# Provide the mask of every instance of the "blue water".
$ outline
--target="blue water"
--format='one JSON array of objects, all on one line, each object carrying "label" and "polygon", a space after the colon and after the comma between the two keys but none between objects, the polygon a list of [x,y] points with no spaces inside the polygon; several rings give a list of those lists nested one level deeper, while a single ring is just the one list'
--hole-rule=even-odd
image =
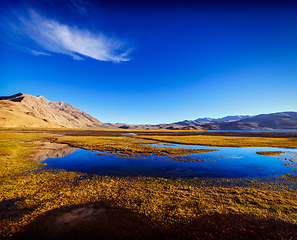
[{"label": "blue water", "polygon": [[[297,159],[297,149],[261,147],[231,148],[223,147],[209,147],[186,145],[178,145],[170,146],[162,144],[155,144],[151,146],[205,149],[218,149],[218,151],[208,153],[196,154],[189,154],[188,157],[202,159],[202,162],[175,162],[159,156],[155,155],[139,158],[126,158],[118,157],[114,154],[107,154],[106,156],[98,155],[99,152],[94,152],[82,149],[79,149],[72,153],[64,157],[58,158],[49,158],[44,161],[49,168],[58,168],[70,171],[78,171],[92,174],[122,176],[145,176],[171,178],[183,178],[206,177],[218,178],[219,177],[241,178],[252,177],[273,177],[285,174],[292,174],[296,176],[297,169],[289,159]],[[281,156],[264,156],[256,154],[257,151],[285,151],[286,153]]]}]

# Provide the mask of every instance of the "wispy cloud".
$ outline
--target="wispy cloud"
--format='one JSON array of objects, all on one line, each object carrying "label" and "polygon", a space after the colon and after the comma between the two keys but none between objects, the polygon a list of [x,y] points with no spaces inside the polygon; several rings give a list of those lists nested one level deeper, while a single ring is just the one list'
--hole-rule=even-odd
[{"label": "wispy cloud", "polygon": [[88,9],[90,6],[88,1],[82,0],[70,0],[71,6],[72,6],[76,9],[75,10],[79,12],[79,13],[84,15],[88,13]]},{"label": "wispy cloud", "polygon": [[[93,33],[88,30],[83,30],[60,23],[58,21],[47,19],[41,16],[33,10],[29,10],[29,18],[20,17],[22,24],[22,32],[39,45],[46,51],[64,54],[72,56],[76,60],[82,60],[84,56],[87,57],[102,61],[109,61],[116,62],[129,61],[128,55],[130,50],[126,48],[124,42],[114,38],[109,38],[101,33]],[[49,53],[32,50],[31,52],[36,55],[45,55]]]},{"label": "wispy cloud", "polygon": [[41,55],[50,56],[51,54],[43,52],[36,51],[31,49],[28,50],[34,55],[39,56]]}]

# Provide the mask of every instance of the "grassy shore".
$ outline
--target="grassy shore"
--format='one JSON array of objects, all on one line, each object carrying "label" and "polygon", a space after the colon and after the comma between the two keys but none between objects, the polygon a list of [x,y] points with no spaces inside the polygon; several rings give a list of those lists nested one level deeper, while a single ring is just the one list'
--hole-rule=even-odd
[{"label": "grassy shore", "polygon": [[254,137],[243,137],[213,136],[199,135],[197,136],[148,136],[150,137],[136,136],[139,138],[146,140],[150,140],[169,143],[178,144],[185,144],[206,146],[225,147],[274,147],[293,148],[297,148],[297,138],[276,138]]},{"label": "grassy shore", "polygon": [[[2,238],[8,238],[12,237],[22,239],[26,236],[38,236],[47,239],[54,238],[58,239],[70,234],[75,239],[87,236],[91,238],[96,230],[96,237],[136,239],[141,238],[148,239],[153,237],[160,236],[165,239],[188,238],[213,239],[262,238],[269,236],[276,239],[289,239],[296,234],[297,216],[297,210],[296,177],[288,175],[273,179],[260,180],[256,179],[169,179],[146,177],[121,177],[90,175],[74,172],[44,169],[43,165],[32,161],[30,153],[37,150],[34,141],[39,140],[61,142],[88,149],[95,149],[131,155],[162,153],[169,150],[143,146],[142,144],[154,143],[157,139],[143,139],[135,137],[68,137],[58,136],[45,132],[30,132],[22,133],[11,131],[0,131],[0,176],[1,180],[0,191],[0,233]],[[106,207],[107,211],[90,222],[81,222],[77,225],[73,226],[68,225],[58,232],[53,231],[56,217],[78,206],[84,206],[93,203]],[[173,150],[168,154],[181,154],[180,150]],[[247,142],[254,142],[250,138]]]}]

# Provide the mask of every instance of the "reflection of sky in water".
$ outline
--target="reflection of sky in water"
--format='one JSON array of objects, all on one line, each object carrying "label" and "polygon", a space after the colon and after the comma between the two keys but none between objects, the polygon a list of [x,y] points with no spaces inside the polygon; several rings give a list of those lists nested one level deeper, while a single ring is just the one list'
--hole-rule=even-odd
[{"label": "reflection of sky in water", "polygon": [[[202,162],[173,162],[156,155],[140,158],[126,158],[118,157],[114,154],[109,154],[106,156],[97,155],[98,152],[93,152],[81,149],[77,150],[73,153],[61,158],[49,158],[45,160],[49,167],[60,168],[71,171],[78,171],[103,175],[126,176],[142,176],[183,178],[202,177],[272,177],[285,174],[290,174],[297,175],[293,171],[297,169],[284,164],[289,162],[288,158],[297,158],[297,149],[275,148],[266,147],[236,148],[211,147],[183,145],[178,145],[170,146],[161,144],[151,145],[156,146],[187,148],[210,149],[217,149],[220,151],[198,154],[192,154],[187,156],[206,160]],[[264,156],[256,154],[257,151],[289,151],[283,156]]]}]

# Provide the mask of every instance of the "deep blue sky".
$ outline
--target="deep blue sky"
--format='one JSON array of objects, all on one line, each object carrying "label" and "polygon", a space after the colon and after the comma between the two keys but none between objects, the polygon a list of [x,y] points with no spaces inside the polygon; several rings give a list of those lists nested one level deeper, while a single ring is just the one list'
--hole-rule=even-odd
[{"label": "deep blue sky", "polygon": [[284,111],[297,111],[297,5],[276,1],[269,4],[243,3],[239,5],[231,2],[218,4],[215,0],[205,4],[186,2],[163,1],[159,3],[142,1],[136,5],[133,1],[128,1],[36,0],[25,1],[19,0],[1,0],[0,7],[0,96],[6,96],[21,92],[37,96],[42,95],[52,101],[66,102],[90,114],[103,122],[148,123],[170,123],[186,119],[190,120],[206,116],[218,118],[228,115],[252,115]]}]

